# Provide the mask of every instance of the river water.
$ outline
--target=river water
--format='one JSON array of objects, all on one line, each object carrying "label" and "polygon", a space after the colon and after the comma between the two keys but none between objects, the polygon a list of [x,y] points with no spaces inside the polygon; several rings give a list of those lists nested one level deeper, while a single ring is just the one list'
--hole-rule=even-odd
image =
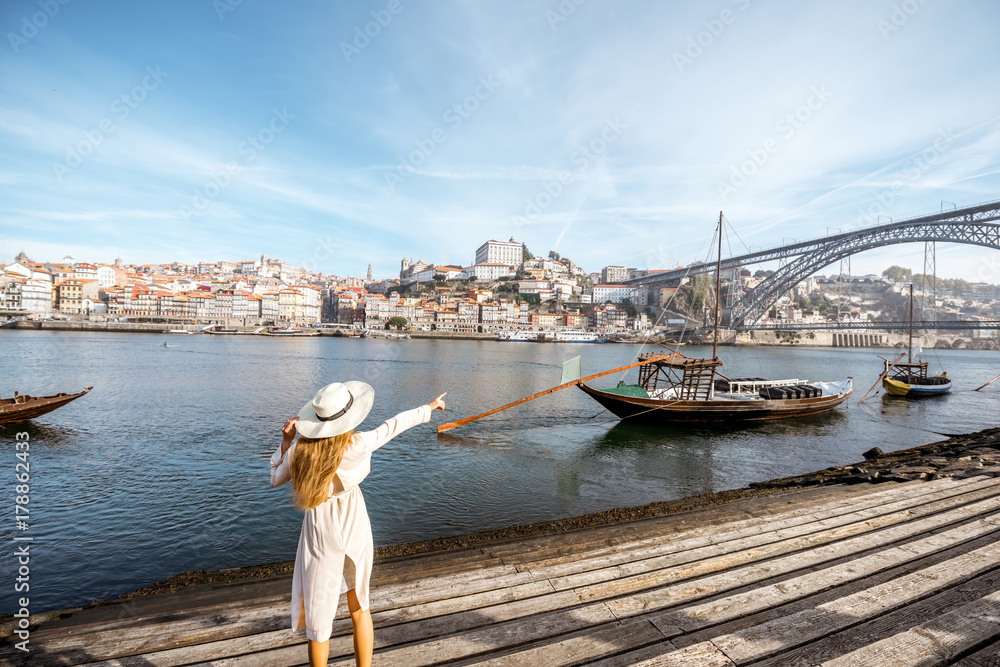
[{"label": "river water", "polygon": [[[0,395],[74,392],[92,384],[92,393],[33,422],[0,427],[0,455],[5,460],[8,518],[3,529],[8,547],[0,565],[1,612],[14,612],[16,567],[13,535],[31,536],[30,589],[31,611],[58,609],[124,593],[186,570],[223,568],[294,558],[302,516],[290,505],[290,488],[270,488],[268,459],[280,441],[280,427],[326,382],[363,379],[375,387],[375,407],[361,428],[370,429],[397,412],[426,403],[447,390],[448,412],[435,412],[434,424],[476,414],[559,384],[562,361],[580,354],[585,375],[624,365],[638,354],[640,346],[501,343],[491,341],[236,337],[25,331],[0,331]],[[457,534],[743,487],[750,483],[857,461],[872,445],[894,451],[997,425],[1000,408],[1000,381],[979,393],[970,391],[1000,373],[1000,352],[929,351],[932,371],[947,370],[956,385],[949,396],[921,401],[876,397],[857,403],[881,372],[880,350],[816,348],[720,348],[726,375],[821,380],[855,379],[855,397],[828,415],[734,428],[653,427],[621,423],[575,387],[553,394],[438,436],[433,425],[417,426],[374,454],[372,472],[363,485],[377,545]],[[28,531],[14,530],[15,433],[30,435],[30,515]],[[594,380],[594,386],[614,386],[619,375]],[[710,350],[684,348],[690,356],[710,355]]]}]

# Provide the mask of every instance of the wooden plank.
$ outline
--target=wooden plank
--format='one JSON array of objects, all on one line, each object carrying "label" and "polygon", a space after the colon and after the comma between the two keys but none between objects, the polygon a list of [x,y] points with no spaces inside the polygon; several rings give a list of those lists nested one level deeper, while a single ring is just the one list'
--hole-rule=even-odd
[{"label": "wooden plank", "polygon": [[[812,488],[760,499],[745,499],[717,506],[608,526],[543,536],[522,541],[512,541],[487,547],[489,553],[513,564],[534,563],[536,567],[544,566],[543,558],[571,558],[579,551],[585,551],[591,546],[598,549],[612,547],[623,542],[659,534],[665,541],[681,534],[688,536],[718,533],[728,530],[765,525],[774,517],[788,513],[794,515],[829,516],[844,508],[849,511],[881,504],[888,498],[898,499],[916,494],[933,493],[945,488],[959,488],[963,483],[950,479],[940,479],[927,482],[876,486],[862,485]],[[995,485],[997,480],[987,477],[984,483]],[[747,515],[744,519],[733,518],[738,514]]]},{"label": "wooden plank", "polygon": [[944,614],[904,632],[823,663],[824,667],[934,667],[947,664],[963,652],[971,650],[987,641],[991,642],[1000,636],[1000,592],[996,592],[948,613]]},{"label": "wooden plank", "polygon": [[[782,539],[813,533],[819,534],[822,529],[849,525],[853,522],[877,521],[883,525],[910,519],[964,503],[987,498],[1000,494],[1000,480],[990,479],[987,485],[977,485],[968,493],[955,490],[946,491],[921,497],[928,502],[916,506],[906,500],[862,509],[832,518],[796,517],[802,522],[794,521],[789,524],[778,518],[770,519],[770,531],[760,531],[758,527],[706,535],[688,539],[677,539],[664,543],[657,541],[650,547],[639,544],[620,545],[602,555],[557,566],[528,569],[536,579],[550,578],[557,589],[570,588],[674,565],[715,555],[777,542]],[[869,523],[869,530],[878,527],[873,523]],[[864,522],[854,527],[863,530]],[[832,533],[830,539],[839,539]]]},{"label": "wooden plank", "polygon": [[[524,665],[543,665],[547,667],[560,667],[579,664],[653,644],[659,644],[664,641],[663,635],[651,624],[647,622],[622,624],[616,623],[606,628],[577,635],[490,659],[475,662],[474,664],[492,667],[520,667]],[[666,650],[670,646],[668,642],[662,649]]]},{"label": "wooden plank", "polygon": [[[200,610],[200,614],[169,617],[161,622],[117,627],[106,622],[97,627],[87,626],[62,629],[55,635],[32,636],[45,651],[64,652],[90,644],[106,648],[91,655],[94,660],[153,652],[206,641],[205,627],[215,628],[214,634],[207,639],[216,641],[279,629],[290,625],[290,593],[260,605],[246,605],[236,602]],[[372,590],[370,605],[373,613],[400,608],[410,608],[425,601],[461,598],[456,604],[440,604],[439,608],[463,609],[472,601],[479,600],[491,604],[525,595],[525,590],[516,587],[525,583],[532,584],[532,595],[553,591],[548,584],[534,585],[530,574],[513,572],[513,568],[492,568],[493,578],[475,576],[471,581],[464,581],[458,576],[447,577],[442,581],[431,579],[414,587],[410,585]],[[343,621],[349,618],[345,598],[341,595],[337,619]],[[497,595],[476,598],[474,594],[499,590]],[[391,623],[393,616],[387,615],[384,622]],[[495,576],[501,572],[509,573],[504,576]],[[115,638],[114,642],[107,641],[109,636]],[[427,611],[418,607],[419,612]]]},{"label": "wooden plank", "polygon": [[[719,623],[841,585],[916,558],[994,531],[1000,524],[1000,516],[987,520],[978,520],[938,534],[897,547],[893,547],[774,584],[755,587],[749,591],[706,603],[687,606],[683,609],[659,615],[659,621],[690,631]],[[809,558],[812,552],[794,555],[791,559]],[[977,553],[990,553],[993,546],[976,549]],[[956,562],[967,557],[963,554],[948,562]],[[1000,558],[1000,546],[994,554]]]},{"label": "wooden plank", "polygon": [[[642,535],[650,533],[669,535],[717,526],[724,526],[735,522],[756,520],[760,524],[770,517],[788,510],[807,506],[814,512],[831,504],[839,506],[847,506],[873,494],[900,493],[909,488],[906,484],[887,485],[817,486],[778,494],[762,498],[746,498],[719,505],[698,508],[677,513],[622,522],[609,525],[576,529],[564,532],[510,540],[484,547],[491,554],[509,563],[531,562],[547,556],[551,550],[557,555],[572,554],[572,549],[593,543],[599,546],[603,541],[613,545],[617,535]],[[926,482],[913,482],[912,487],[929,489],[956,484],[956,480],[942,479]]]},{"label": "wooden plank", "polygon": [[[493,624],[470,631],[377,652],[374,660],[380,664],[395,664],[416,667],[483,655],[495,651],[503,650],[552,637],[584,629],[616,622],[613,616],[603,603],[595,603],[577,608],[536,615],[528,622],[522,620]],[[353,664],[353,657],[348,660],[338,661],[330,664],[345,667]]]},{"label": "wooden plank", "polygon": [[1000,545],[991,545],[962,555],[921,571],[771,622],[711,639],[712,643],[739,664],[768,657],[791,649],[844,628],[849,627],[971,578],[985,569],[994,567],[1000,554]]},{"label": "wooden plank", "polygon": [[637,663],[635,667],[735,667],[736,663],[731,660],[721,651],[710,642],[704,642],[689,646],[682,649]]},{"label": "wooden plank", "polygon": [[951,667],[995,667],[1000,664],[1000,641],[996,641],[954,663]]},{"label": "wooden plank", "polygon": [[[819,592],[779,606],[772,607],[689,633],[685,633],[675,626],[659,622],[659,615],[649,617],[678,648],[750,627],[766,623],[785,616],[829,602],[916,572],[997,541],[999,530],[980,537],[902,564],[851,582]],[[981,595],[983,590],[992,592],[992,579],[986,579],[987,587],[978,589]],[[839,561],[833,561],[831,566],[849,562],[851,556]],[[981,577],[1000,576],[995,570]],[[977,584],[970,583],[961,585],[960,591]],[[785,580],[779,577],[768,582],[777,583]],[[846,651],[840,650],[827,656],[838,655]],[[965,602],[972,597],[960,600],[960,604]],[[732,593],[740,593],[745,591],[737,589]],[[799,574],[794,573],[787,578],[793,578]],[[818,643],[829,641],[825,638]],[[761,665],[770,664],[765,660]]]},{"label": "wooden plank", "polygon": [[[947,613],[979,598],[986,594],[1000,590],[1000,569],[995,569],[987,573],[891,612],[809,643],[801,647],[755,664],[755,667],[779,667],[790,664],[818,664],[861,648],[881,639],[906,631],[930,618]],[[729,632],[718,627],[715,636]],[[825,602],[821,600],[811,605],[815,607]],[[842,597],[857,591],[843,592]],[[873,582],[869,587],[885,582]]]},{"label": "wooden plank", "polygon": [[[882,547],[927,531],[938,529],[1000,507],[1000,499],[990,499],[912,522],[808,550],[794,553],[760,563],[743,565],[746,561],[755,559],[755,552],[742,552],[700,562],[686,568],[672,568],[620,579],[609,583],[576,589],[582,600],[610,597],[620,592],[627,593],[610,603],[616,614],[627,616],[677,604],[803,568],[812,568],[850,553]],[[988,532],[996,527],[997,519],[976,521],[974,528],[964,530],[965,539],[973,539],[977,532]],[[935,548],[940,541],[959,538],[949,532],[945,538],[927,537],[922,544],[924,549]],[[677,586],[666,585],[702,576],[698,581]],[[909,556],[896,554],[904,559],[913,559],[921,554],[912,551]]]},{"label": "wooden plank", "polygon": [[[50,640],[33,647],[47,655],[72,656],[86,656],[87,662],[152,652],[184,645],[270,632],[290,626],[290,615],[288,603],[283,603],[257,608],[251,613],[243,613],[238,620],[224,614],[200,617],[170,624],[170,632],[156,632],[156,628],[142,626],[118,630],[113,629],[67,636]],[[4,647],[0,649],[0,662],[16,654],[16,649]],[[39,655],[38,660],[44,659]]]},{"label": "wooden plank", "polygon": [[[559,603],[565,606],[577,604],[576,598],[570,593],[563,593],[560,600],[549,599],[540,603],[530,596],[520,600],[520,604],[501,604],[477,610],[466,600],[449,600],[429,603],[430,611],[422,606],[373,614],[373,623],[376,629],[376,648],[383,648],[479,628],[492,624],[543,613]],[[162,666],[211,661],[257,652],[278,652],[278,663],[295,653],[294,649],[285,652],[286,647],[304,643],[305,635],[301,632],[292,634],[288,629],[279,631],[204,643],[140,655],[146,664]],[[341,620],[334,623],[334,635],[331,641],[331,656],[337,656],[333,646],[341,646],[348,654],[352,652],[350,620]],[[551,588],[542,582],[530,585],[532,589],[491,591],[486,595],[496,595],[501,603],[520,594],[535,594],[542,590],[551,592]],[[432,616],[433,612],[448,615]],[[386,625],[385,620],[396,625]],[[283,623],[289,623],[286,616]]]},{"label": "wooden plank", "polygon": [[643,648],[602,659],[591,663],[587,663],[587,667],[631,667],[643,661],[663,655],[676,650],[676,647],[669,641],[665,640],[659,644],[647,646]]}]

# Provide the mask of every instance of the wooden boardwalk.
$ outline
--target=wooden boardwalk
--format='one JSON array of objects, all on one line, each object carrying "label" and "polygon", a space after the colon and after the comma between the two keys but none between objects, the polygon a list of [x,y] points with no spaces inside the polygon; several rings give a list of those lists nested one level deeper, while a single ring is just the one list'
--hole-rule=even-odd
[{"label": "wooden boardwalk", "polygon": [[[832,666],[955,665],[975,667],[1000,664],[1000,478],[981,477],[895,484],[818,487],[648,519],[377,562],[372,595],[377,665],[635,665],[828,665]],[[305,635],[289,631],[290,575],[251,582],[206,586],[68,613],[33,629],[29,660],[6,644],[0,650],[0,663],[39,665],[97,664],[154,666],[204,664],[235,666],[299,665],[306,663]],[[339,618],[331,642],[331,665],[353,665],[349,618]]]}]

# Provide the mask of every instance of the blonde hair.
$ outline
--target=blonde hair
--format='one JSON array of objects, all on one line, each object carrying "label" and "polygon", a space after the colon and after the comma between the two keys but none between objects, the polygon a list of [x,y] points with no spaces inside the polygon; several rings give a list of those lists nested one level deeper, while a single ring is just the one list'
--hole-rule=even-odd
[{"label": "blonde hair", "polygon": [[291,463],[290,470],[293,493],[293,503],[297,509],[308,510],[326,501],[329,496],[329,486],[342,460],[343,455],[355,432],[351,431],[337,436],[314,439],[300,436],[296,444]]}]

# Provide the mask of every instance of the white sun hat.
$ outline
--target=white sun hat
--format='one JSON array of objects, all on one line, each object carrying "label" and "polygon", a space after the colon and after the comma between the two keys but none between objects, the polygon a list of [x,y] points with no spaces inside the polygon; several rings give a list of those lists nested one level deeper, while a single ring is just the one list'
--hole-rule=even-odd
[{"label": "white sun hat", "polygon": [[325,386],[316,393],[312,400],[305,404],[299,413],[299,419],[295,426],[299,435],[313,439],[330,437],[346,433],[354,429],[363,422],[373,405],[374,391],[370,385],[359,381],[349,381],[344,383],[333,383]]}]

